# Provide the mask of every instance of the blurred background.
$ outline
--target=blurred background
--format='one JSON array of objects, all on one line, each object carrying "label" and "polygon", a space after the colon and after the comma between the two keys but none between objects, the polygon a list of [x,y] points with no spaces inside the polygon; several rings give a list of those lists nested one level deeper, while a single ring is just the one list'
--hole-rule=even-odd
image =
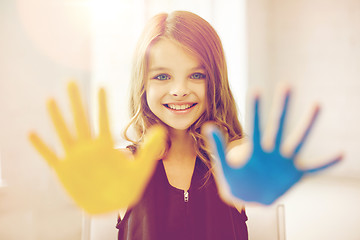
[{"label": "blurred background", "polygon": [[50,97],[55,97],[70,126],[72,122],[66,91],[66,83],[71,79],[76,79],[80,85],[89,110],[89,115],[96,133],[97,115],[96,97],[98,86],[104,86],[108,93],[112,132],[119,148],[126,144],[121,138],[121,132],[128,119],[128,86],[132,56],[136,42],[146,21],[156,13],[177,10],[189,10],[203,17],[213,25],[222,39],[228,64],[231,86],[239,108],[241,121],[247,129],[250,114],[251,93],[255,87],[262,92],[262,111],[266,125],[277,86],[283,81],[293,86],[294,92],[286,125],[286,136],[291,137],[291,130],[305,122],[315,101],[322,106],[321,114],[309,139],[298,158],[298,164],[303,167],[311,167],[322,163],[341,152],[346,154],[343,162],[319,175],[306,178],[270,207],[251,206],[247,208],[250,239],[348,239],[360,239],[360,166],[359,113],[360,93],[360,0],[354,0],[198,0],[38,0],[0,0],[0,231],[0,239],[51,240],[75,240],[116,239],[116,213],[102,216],[90,217],[82,213],[65,193],[51,170],[30,145],[26,135],[33,129],[61,155],[62,150],[46,111],[45,102]]}]

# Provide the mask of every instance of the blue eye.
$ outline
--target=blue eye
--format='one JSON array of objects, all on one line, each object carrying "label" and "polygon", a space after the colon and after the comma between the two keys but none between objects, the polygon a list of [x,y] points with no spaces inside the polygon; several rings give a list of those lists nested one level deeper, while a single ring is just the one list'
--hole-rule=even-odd
[{"label": "blue eye", "polygon": [[206,75],[201,73],[196,73],[192,74],[190,78],[195,79],[202,79],[206,78]]},{"label": "blue eye", "polygon": [[166,74],[160,74],[156,76],[152,79],[162,80],[166,80],[170,79],[170,76]]}]

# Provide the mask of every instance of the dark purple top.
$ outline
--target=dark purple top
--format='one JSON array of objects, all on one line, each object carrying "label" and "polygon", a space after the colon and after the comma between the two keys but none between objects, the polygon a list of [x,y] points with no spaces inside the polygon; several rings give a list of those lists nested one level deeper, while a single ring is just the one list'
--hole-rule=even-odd
[{"label": "dark purple top", "polygon": [[139,203],[127,211],[123,219],[118,220],[117,228],[119,229],[118,236],[119,240],[191,240],[217,240],[221,239],[232,240],[248,240],[247,224],[246,226],[247,217],[245,211],[239,213],[237,209],[224,203],[219,196],[213,176],[207,181],[205,181],[205,175],[208,170],[206,166],[200,159],[196,159],[195,167],[190,187],[187,193],[170,185],[168,181],[162,161],[159,161],[154,174],[149,183]]}]

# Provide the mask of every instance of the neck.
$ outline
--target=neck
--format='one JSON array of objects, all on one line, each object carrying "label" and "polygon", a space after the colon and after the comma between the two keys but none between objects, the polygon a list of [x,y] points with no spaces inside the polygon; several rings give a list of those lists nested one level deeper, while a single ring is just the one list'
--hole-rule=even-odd
[{"label": "neck", "polygon": [[168,132],[170,133],[171,147],[169,151],[167,159],[171,159],[171,161],[193,161],[195,158],[196,154],[194,141],[190,135],[186,130],[176,130],[172,129]]}]

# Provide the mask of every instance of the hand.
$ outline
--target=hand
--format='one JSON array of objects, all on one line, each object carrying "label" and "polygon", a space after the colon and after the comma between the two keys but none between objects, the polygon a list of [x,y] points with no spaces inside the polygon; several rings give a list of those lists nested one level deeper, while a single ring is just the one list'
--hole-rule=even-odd
[{"label": "hand", "polygon": [[133,205],[139,200],[148,181],[152,174],[156,164],[156,161],[162,152],[165,145],[166,132],[163,127],[157,126],[149,130],[144,142],[136,155],[127,154],[113,148],[114,144],[109,127],[105,93],[101,88],[99,92],[99,135],[96,137],[92,137],[90,127],[81,100],[79,91],[77,85],[72,81],[68,86],[68,91],[71,103],[72,110],[76,127],[76,136],[73,136],[68,129],[62,117],[55,101],[52,98],[48,103],[48,110],[57,133],[65,151],[65,156],[62,160],[51,150],[44,143],[34,132],[30,133],[29,137],[32,144],[42,156],[55,171],[62,184],[73,199],[78,205],[90,214],[96,214],[108,212]]},{"label": "hand", "polygon": [[[280,150],[285,119],[290,95],[290,91],[286,91],[285,97],[273,149],[268,151],[264,149],[261,143],[259,108],[259,97],[256,97],[255,103],[253,135],[250,153],[243,166],[236,168],[229,166],[225,152],[225,145],[222,133],[213,125],[208,125],[204,131],[208,136],[213,153],[215,164],[215,172],[217,185],[226,189],[222,196],[226,198],[225,201],[229,202],[229,197],[235,197],[235,200],[242,200],[248,202],[255,202],[267,205],[271,204],[288,190],[301,179],[304,175],[317,172],[325,169],[337,163],[341,160],[342,156],[336,157],[327,163],[312,169],[302,170],[297,168],[294,163],[294,160],[304,143],[314,123],[319,111],[318,106],[314,111],[310,122],[291,154],[285,156]],[[237,158],[243,157],[247,153],[240,153]],[[249,150],[243,148],[242,151]]]}]

